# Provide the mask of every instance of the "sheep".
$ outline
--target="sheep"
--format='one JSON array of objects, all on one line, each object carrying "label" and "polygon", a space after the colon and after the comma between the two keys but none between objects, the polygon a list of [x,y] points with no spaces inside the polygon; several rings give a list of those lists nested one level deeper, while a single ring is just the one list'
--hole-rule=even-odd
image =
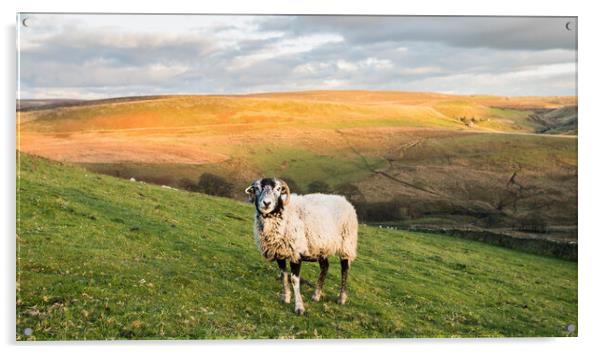
[{"label": "sheep", "polygon": [[329,266],[328,257],[339,254],[341,268],[341,286],[337,303],[345,304],[347,300],[347,280],[350,263],[356,258],[358,222],[354,207],[342,196],[337,195],[315,194],[299,195],[290,193],[288,185],[282,180],[274,178],[263,178],[255,181],[245,190],[250,202],[254,203],[256,208],[254,234],[256,243],[263,256],[270,261],[276,260],[280,270],[283,287],[282,301],[290,303],[289,277],[285,260],[289,261],[292,275],[291,279],[295,301],[295,313],[302,315],[305,311],[300,291],[300,269],[302,261],[319,262],[320,272],[312,299],[317,302],[321,298],[323,285]]}]

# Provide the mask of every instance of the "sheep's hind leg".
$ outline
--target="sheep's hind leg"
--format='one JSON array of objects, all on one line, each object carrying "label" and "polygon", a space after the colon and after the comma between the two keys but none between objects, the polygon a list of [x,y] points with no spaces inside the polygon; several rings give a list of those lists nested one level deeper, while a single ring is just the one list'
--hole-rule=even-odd
[{"label": "sheep's hind leg", "polygon": [[349,266],[349,261],[346,259],[341,259],[340,264],[341,262],[341,286],[340,293],[339,297],[337,301],[340,304],[345,304],[347,299],[347,281]]},{"label": "sheep's hind leg", "polygon": [[281,259],[283,260],[279,259],[277,261],[281,274],[281,278],[283,286],[282,301],[287,304],[290,303],[290,297],[291,297],[289,285],[289,273],[287,272],[286,261],[287,260]]},{"label": "sheep's hind leg", "polygon": [[318,278],[314,295],[312,296],[312,300],[317,302],[321,299],[323,285],[328,271],[329,265],[328,259],[326,258],[320,258],[319,261],[320,269],[320,273]]},{"label": "sheep's hind leg", "polygon": [[290,262],[292,276],[292,280],[293,288],[295,299],[295,311],[298,315],[302,315],[305,311],[303,301],[300,290],[300,275],[301,261],[297,263]]}]

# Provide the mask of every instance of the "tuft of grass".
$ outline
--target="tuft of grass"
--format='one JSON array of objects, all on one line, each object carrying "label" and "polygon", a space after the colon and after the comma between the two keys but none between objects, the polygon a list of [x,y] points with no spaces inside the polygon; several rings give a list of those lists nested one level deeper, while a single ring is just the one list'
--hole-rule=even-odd
[{"label": "tuft of grass", "polygon": [[[359,237],[359,257],[350,270],[349,304],[342,307],[335,302],[339,280],[338,267],[334,261],[325,284],[325,299],[319,303],[310,302],[311,289],[303,287],[307,313],[303,316],[293,315],[293,307],[279,302],[280,283],[276,266],[263,260],[255,246],[252,235],[253,208],[250,204],[97,175],[83,169],[21,154],[18,158],[17,209],[17,340],[120,339],[297,338],[444,337],[553,336],[577,335],[566,331],[567,324],[577,324],[577,263],[532,255],[475,242],[435,235],[382,229],[361,225]],[[301,273],[308,279],[316,278],[318,266],[304,262]],[[23,335],[26,328],[34,330],[30,336]]]}]

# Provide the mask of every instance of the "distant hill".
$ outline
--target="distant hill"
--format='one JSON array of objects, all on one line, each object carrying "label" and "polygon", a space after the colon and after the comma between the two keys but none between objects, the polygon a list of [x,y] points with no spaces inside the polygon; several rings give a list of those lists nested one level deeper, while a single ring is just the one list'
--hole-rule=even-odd
[{"label": "distant hill", "polygon": [[51,108],[67,106],[77,104],[86,101],[74,99],[18,99],[16,105],[17,111],[24,111],[36,109],[47,109]]},{"label": "distant hill", "polygon": [[76,99],[25,99],[17,100],[17,111],[23,112],[35,110],[44,110],[56,108],[91,105],[97,105],[105,103],[111,103],[146,100],[169,97],[167,96],[133,96],[131,97],[122,97],[103,99],[90,100]]},{"label": "distant hill", "polygon": [[18,150],[56,160],[78,163],[92,171],[181,188],[196,189],[201,174],[210,173],[230,181],[230,198],[244,200],[243,188],[255,178],[266,175],[283,177],[289,181],[295,192],[308,192],[319,180],[325,190],[347,195],[354,202],[364,221],[401,223],[407,226],[474,226],[505,231],[531,232],[536,236],[575,241],[577,222],[577,97],[508,97],[384,91],[308,91],[303,92],[210,96],[166,96],[132,97],[85,102],[58,107],[18,112]]},{"label": "distant hill", "polygon": [[[16,326],[17,340],[55,340],[261,338],[499,337],[576,336],[578,332],[567,332],[568,324],[577,324],[577,263],[529,254],[451,237],[360,226],[358,256],[350,271],[348,305],[336,305],[340,269],[333,258],[325,285],[323,302],[311,302],[311,287],[301,286],[307,309],[305,316],[295,316],[292,305],[279,303],[280,284],[276,265],[264,260],[255,246],[252,234],[254,209],[251,204],[95,174],[81,168],[20,153],[18,157],[17,204]],[[312,281],[317,278],[317,264],[304,263],[301,274]],[[29,337],[23,334],[26,328],[33,330]]]},{"label": "distant hill", "polygon": [[539,110],[529,118],[541,125],[541,128],[538,129],[538,133],[555,134],[563,134],[576,135],[578,130],[578,112],[576,106],[569,106],[548,110]]}]

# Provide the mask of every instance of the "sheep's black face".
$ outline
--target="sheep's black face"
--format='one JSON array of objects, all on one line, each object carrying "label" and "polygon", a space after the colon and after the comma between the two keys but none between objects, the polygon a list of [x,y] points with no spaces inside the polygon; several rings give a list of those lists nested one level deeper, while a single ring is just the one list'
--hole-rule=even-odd
[{"label": "sheep's black face", "polygon": [[248,187],[245,191],[249,197],[249,200],[255,204],[257,212],[265,216],[279,213],[288,202],[290,195],[289,189],[286,183],[281,180],[273,178],[263,178],[256,181]]}]

